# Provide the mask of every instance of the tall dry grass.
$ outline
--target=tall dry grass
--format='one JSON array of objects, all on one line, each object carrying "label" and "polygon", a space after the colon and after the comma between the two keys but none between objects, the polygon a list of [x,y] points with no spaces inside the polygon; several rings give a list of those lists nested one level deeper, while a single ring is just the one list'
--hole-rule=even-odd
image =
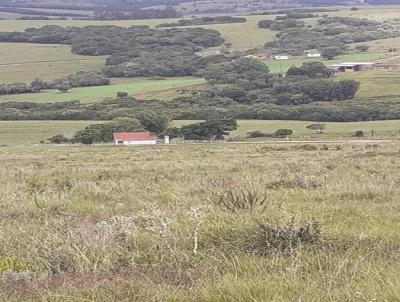
[{"label": "tall dry grass", "polygon": [[17,148],[4,146],[0,150],[0,301],[400,301],[400,280],[398,276],[400,265],[400,217],[399,213],[400,181],[399,144],[349,145],[308,146],[218,145],[174,146],[148,148],[78,147],[63,148],[46,146]]}]

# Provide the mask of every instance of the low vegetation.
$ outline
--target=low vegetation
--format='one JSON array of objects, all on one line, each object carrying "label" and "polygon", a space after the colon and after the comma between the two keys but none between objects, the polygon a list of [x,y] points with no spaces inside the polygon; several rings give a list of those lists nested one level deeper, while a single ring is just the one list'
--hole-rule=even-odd
[{"label": "low vegetation", "polygon": [[241,23],[245,23],[248,19],[240,17],[222,16],[208,16],[206,17],[197,17],[190,19],[183,19],[179,20],[175,23],[162,23],[156,26],[158,28],[169,27],[190,26],[202,25],[219,24]]},{"label": "low vegetation", "polygon": [[[316,144],[270,145],[190,145],[146,148],[88,147],[2,147],[0,157],[1,202],[0,271],[0,298],[7,301],[75,300],[90,299],[96,301],[190,301],[247,300],[250,296],[256,301],[321,300],[341,301],[362,298],[368,300],[389,300],[399,298],[398,265],[399,218],[395,211],[398,198],[397,182],[399,169],[395,159],[398,143],[372,144],[333,144],[325,146]],[[303,280],[313,280],[311,286]]]}]

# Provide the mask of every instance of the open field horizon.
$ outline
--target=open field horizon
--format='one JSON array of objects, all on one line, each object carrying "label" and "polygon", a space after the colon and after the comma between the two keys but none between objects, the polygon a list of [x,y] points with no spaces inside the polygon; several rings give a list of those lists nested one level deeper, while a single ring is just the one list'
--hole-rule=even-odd
[{"label": "open field horizon", "polygon": [[[308,15],[287,16],[292,22],[274,22],[275,31],[258,27],[259,20],[274,19],[276,15],[252,15],[243,23],[193,26],[218,30],[226,43],[215,32],[199,30],[159,32],[142,28],[128,30],[96,28],[74,32],[52,28],[23,34],[1,34],[0,41],[10,41],[70,43],[78,54],[110,54],[104,74],[82,73],[58,83],[30,82],[37,77],[47,81],[63,79],[79,71],[101,71],[108,56],[84,56],[72,54],[70,45],[11,43],[0,43],[0,84],[21,82],[29,85],[1,85],[0,160],[0,302],[400,302],[400,69],[393,66],[356,72],[334,73],[321,64],[313,64],[294,69],[295,76],[280,75],[292,67],[315,61],[323,62],[326,66],[347,61],[368,61],[400,65],[400,7],[352,7],[348,6],[325,14],[369,19],[319,19]],[[0,31],[11,32],[46,25],[72,26],[101,25],[131,26],[170,23],[177,19],[96,21],[88,20],[0,20]],[[242,0],[206,0],[178,5],[191,11],[222,7],[244,11],[248,8],[260,6],[262,2]],[[239,59],[251,54],[267,53],[264,43],[273,41],[276,37],[281,40],[271,47],[271,54],[288,52],[297,55],[285,61]],[[309,47],[338,54],[331,60],[305,59]],[[46,4],[81,5],[85,0],[47,0]],[[150,131],[154,136],[129,132],[118,137],[118,147],[112,142],[113,132]],[[230,56],[201,59],[195,55],[215,54],[228,49],[232,51]],[[141,75],[149,77],[112,78],[109,86],[90,86],[107,83],[109,76]],[[20,16],[0,12],[0,18]],[[172,137],[169,145],[163,141],[166,135]],[[276,6],[279,0],[264,0]],[[122,6],[139,1],[118,2]],[[303,29],[284,31],[298,25]],[[92,3],[112,1],[88,0]],[[354,122],[320,122],[325,120]],[[271,120],[244,119],[257,117]],[[158,5],[165,0],[153,0]]]}]

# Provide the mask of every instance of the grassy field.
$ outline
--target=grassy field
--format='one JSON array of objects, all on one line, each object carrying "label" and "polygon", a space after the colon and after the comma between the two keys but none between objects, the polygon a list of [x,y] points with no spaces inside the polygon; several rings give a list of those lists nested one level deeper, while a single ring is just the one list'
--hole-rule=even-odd
[{"label": "grassy field", "polygon": [[72,54],[69,46],[63,45],[32,44],[22,43],[0,43],[0,83],[12,83],[17,82],[28,83],[37,78],[41,78],[45,80],[52,80],[62,78],[74,73],[84,70],[88,71],[93,70],[98,70],[104,66],[105,61],[105,57],[84,56]]},{"label": "grassy field", "polygon": [[0,145],[29,144],[36,144],[43,140],[44,140],[58,134],[63,134],[67,136],[72,136],[77,131],[94,122],[88,121],[8,121],[0,121]]},{"label": "grassy field", "polygon": [[356,96],[357,97],[371,97],[394,96],[400,96],[399,84],[400,86],[400,71],[398,70],[386,71],[388,70],[377,70],[375,71],[366,71],[354,73],[341,73],[337,75],[337,79],[353,79],[360,82],[360,88]]},{"label": "grassy field", "polygon": [[400,255],[399,177],[398,143],[378,143],[374,144],[308,145],[186,145],[133,148],[103,147],[0,147],[0,300],[9,302],[30,301],[108,301],[193,301],[206,302],[267,301],[272,302],[297,301],[400,301],[399,259]]},{"label": "grassy field", "polygon": [[200,78],[188,77],[179,77],[175,78],[170,78],[163,80],[141,79],[142,78],[130,79],[114,79],[114,84],[106,86],[95,87],[73,88],[67,93],[61,93],[57,90],[50,90],[39,93],[12,95],[8,95],[0,96],[0,101],[28,101],[41,103],[52,102],[50,103],[74,100],[79,100],[83,103],[100,101],[107,97],[114,97],[116,93],[121,91],[126,92],[133,96],[141,96],[150,93],[152,94],[165,91],[170,92],[175,89],[204,83],[204,80]]},{"label": "grassy field", "polygon": [[[243,120],[239,122],[239,129],[231,133],[231,137],[235,140],[240,141],[246,140],[247,132],[257,130],[271,133],[281,128],[291,128],[294,132],[291,140],[340,140],[355,139],[351,136],[358,130],[364,131],[366,139],[371,139],[371,131],[374,130],[375,134],[374,139],[400,139],[400,120],[386,121],[344,123],[326,123],[326,131],[322,134],[315,134],[305,127],[313,122],[303,121],[272,121],[250,120]],[[21,145],[34,144],[58,134],[63,134],[68,137],[72,136],[75,132],[94,122],[88,121],[0,121],[0,145]],[[195,123],[197,121],[174,121],[173,126],[180,126],[191,123]],[[272,139],[261,139],[262,141],[266,140],[270,141]]]}]

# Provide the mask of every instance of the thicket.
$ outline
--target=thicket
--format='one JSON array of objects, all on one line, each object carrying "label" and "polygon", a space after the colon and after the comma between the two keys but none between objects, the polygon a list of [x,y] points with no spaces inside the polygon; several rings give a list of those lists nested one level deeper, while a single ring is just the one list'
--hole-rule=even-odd
[{"label": "thicket", "polygon": [[[389,25],[366,19],[347,17],[325,17],[318,20],[318,24],[314,27],[282,26],[275,40],[271,42],[266,42],[265,47],[272,53],[288,53],[294,55],[301,55],[305,51],[311,49],[317,49],[321,52],[328,48],[335,47],[338,51],[336,55],[342,53],[348,49],[348,45],[353,43],[366,42],[381,39],[390,38],[398,36],[398,32]],[[272,28],[276,22],[287,22],[287,24],[302,20],[291,19],[287,19],[283,21],[264,20],[259,23],[260,27]]]},{"label": "thicket", "polygon": [[[213,62],[213,58],[202,58],[196,55],[196,52],[208,47],[219,46],[225,41],[218,32],[210,29],[192,28],[152,29],[146,26],[134,26],[127,28],[112,26],[90,26],[82,28],[76,27],[62,27],[52,25],[39,28],[32,28],[22,32],[0,32],[0,42],[16,42],[54,44],[67,44],[72,46],[72,53],[95,56],[109,55],[104,70],[105,75],[111,77],[161,76],[177,76],[194,75],[200,70],[206,67],[210,60]],[[228,59],[219,56],[219,61]]]},{"label": "thicket", "polygon": [[285,18],[287,19],[269,20],[263,20],[259,21],[258,26],[261,28],[267,28],[276,31],[280,31],[291,28],[301,28],[306,26],[305,22],[301,20],[289,18]]},{"label": "thicket", "polygon": [[224,16],[208,16],[204,17],[195,17],[191,19],[181,19],[174,23],[163,23],[156,26],[156,28],[174,27],[185,26],[205,25],[216,24],[242,23],[246,22],[248,20],[245,18],[240,17]]},{"label": "thicket", "polygon": [[171,8],[161,9],[151,9],[131,8],[123,10],[121,9],[116,9],[112,7],[108,9],[99,9],[95,10],[93,18],[95,20],[130,20],[153,19],[157,19],[178,18],[182,16],[178,12]]},{"label": "thicket", "polygon": [[29,84],[22,83],[4,84],[0,84],[0,95],[22,94],[25,93],[37,93],[43,90],[48,89],[57,89],[63,92],[65,92],[72,88],[77,87],[81,87],[104,86],[108,85],[112,82],[105,75],[99,72],[85,72],[81,71],[69,76],[65,78],[59,79],[49,82],[44,81],[40,79],[36,79]]}]

